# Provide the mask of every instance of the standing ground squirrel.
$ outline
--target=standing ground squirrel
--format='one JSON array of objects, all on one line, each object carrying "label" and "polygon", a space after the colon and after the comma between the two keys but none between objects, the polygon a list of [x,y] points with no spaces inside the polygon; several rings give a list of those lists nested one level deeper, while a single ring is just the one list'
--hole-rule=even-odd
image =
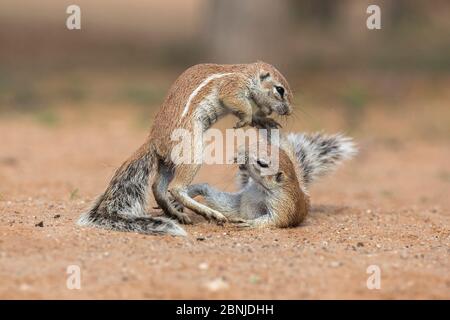
[{"label": "standing ground squirrel", "polygon": [[270,175],[261,175],[262,170],[270,166],[269,160],[260,157],[256,158],[256,154],[248,153],[246,163],[239,166],[240,170],[238,176],[239,191],[232,193],[223,192],[215,189],[207,184],[197,184],[189,186],[189,195],[193,197],[201,195],[208,206],[221,212],[230,219],[242,219],[240,226],[245,227],[271,226],[282,227],[294,227],[301,223],[309,211],[309,197],[307,188],[316,178],[335,169],[340,162],[353,156],[357,152],[351,139],[340,135],[326,135],[318,133],[312,135],[296,133],[292,133],[280,139],[278,168],[277,173]]},{"label": "standing ground squirrel", "polygon": [[[285,116],[292,112],[291,104],[292,93],[286,80],[281,73],[269,64],[262,62],[250,64],[225,65],[207,64],[195,65],[181,74],[171,87],[165,100],[156,116],[148,139],[131,157],[118,168],[104,193],[97,199],[90,211],[82,215],[78,221],[79,225],[93,226],[122,231],[131,231],[149,234],[166,234],[181,235],[185,234],[184,230],[170,219],[159,217],[150,217],[147,212],[148,187],[150,176],[154,176],[152,190],[158,206],[169,216],[183,223],[191,223],[189,217],[179,209],[180,204],[209,219],[215,219],[221,222],[226,221],[226,217],[219,212],[200,203],[188,196],[187,189],[202,164],[192,163],[175,163],[171,157],[171,152],[176,142],[171,139],[172,131],[182,128],[191,131],[198,125],[204,132],[225,115],[231,113],[239,118],[235,129],[249,125],[261,128],[277,128],[279,124],[267,116],[274,112]],[[192,149],[201,142],[202,137],[192,140]],[[257,111],[252,113],[252,102],[257,106]]]}]

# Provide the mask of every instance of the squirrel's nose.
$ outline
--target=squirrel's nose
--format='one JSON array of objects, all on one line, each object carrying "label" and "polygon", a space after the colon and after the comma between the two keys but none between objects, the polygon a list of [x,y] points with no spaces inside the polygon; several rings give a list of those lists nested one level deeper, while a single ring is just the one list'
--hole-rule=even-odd
[{"label": "squirrel's nose", "polygon": [[290,106],[286,105],[284,105],[283,108],[281,115],[290,115],[292,112],[292,108]]},{"label": "squirrel's nose", "polygon": [[288,105],[283,103],[283,104],[279,106],[277,110],[278,114],[283,115],[290,115],[292,111],[291,107]]}]

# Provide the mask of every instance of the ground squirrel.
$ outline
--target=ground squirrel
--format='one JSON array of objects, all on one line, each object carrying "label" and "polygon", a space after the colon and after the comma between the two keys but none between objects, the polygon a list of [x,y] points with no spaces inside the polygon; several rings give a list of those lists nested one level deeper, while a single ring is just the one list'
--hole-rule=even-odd
[{"label": "ground squirrel", "polygon": [[270,163],[266,159],[256,158],[253,154],[248,154],[246,163],[240,165],[237,179],[240,190],[233,193],[222,192],[206,184],[197,184],[189,186],[189,195],[193,197],[201,195],[208,206],[221,212],[230,219],[243,219],[238,226],[245,227],[272,226],[281,227],[294,227],[301,223],[309,211],[309,203],[308,186],[318,177],[333,170],[341,161],[352,157],[357,152],[351,139],[341,135],[326,135],[319,133],[311,134],[292,133],[280,139],[279,148],[279,158],[278,171],[272,175],[261,175],[261,169],[269,167]]},{"label": "ground squirrel", "polygon": [[[202,164],[176,164],[171,158],[171,151],[175,144],[171,139],[172,132],[178,128],[192,130],[194,126],[200,126],[204,132],[220,118],[229,113],[233,114],[239,118],[235,128],[249,125],[261,128],[272,128],[280,126],[277,122],[267,116],[274,112],[285,116],[292,112],[291,102],[292,93],[286,80],[276,68],[264,62],[258,62],[250,64],[225,65],[209,64],[201,64],[191,67],[181,74],[171,87],[165,100],[156,116],[148,139],[129,159],[118,168],[104,193],[96,201],[91,209],[80,217],[77,224],[123,231],[131,231],[149,234],[167,234],[180,235],[185,234],[184,230],[173,221],[162,217],[150,217],[147,212],[148,187],[150,176],[154,176],[152,190],[158,206],[169,216],[183,223],[191,223],[189,217],[179,209],[180,205],[186,207],[208,219],[215,219],[222,222],[227,220],[221,213],[198,202],[188,196],[187,189]],[[197,139],[192,141],[193,146],[203,142]],[[252,112],[252,104],[257,105],[257,112]]]}]

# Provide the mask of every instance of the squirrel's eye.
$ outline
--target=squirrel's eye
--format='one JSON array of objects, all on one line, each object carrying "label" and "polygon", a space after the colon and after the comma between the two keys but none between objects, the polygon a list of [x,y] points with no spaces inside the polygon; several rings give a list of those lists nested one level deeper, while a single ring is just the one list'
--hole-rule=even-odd
[{"label": "squirrel's eye", "polygon": [[269,164],[263,160],[257,160],[257,164],[261,167],[264,168],[268,168],[269,166]]},{"label": "squirrel's eye", "polygon": [[285,92],[284,88],[280,86],[275,86],[275,87],[277,91],[280,95],[282,97],[284,96],[284,92]]},{"label": "squirrel's eye", "polygon": [[282,172],[278,172],[275,176],[275,178],[277,182],[281,182],[283,179],[283,174]]},{"label": "squirrel's eye", "polygon": [[264,73],[260,75],[260,80],[263,81],[270,77],[270,73],[266,72],[268,73]]}]

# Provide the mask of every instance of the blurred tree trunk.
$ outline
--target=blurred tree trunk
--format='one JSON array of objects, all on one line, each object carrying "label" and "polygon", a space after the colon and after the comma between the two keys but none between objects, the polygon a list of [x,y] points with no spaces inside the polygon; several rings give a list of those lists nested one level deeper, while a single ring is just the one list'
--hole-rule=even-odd
[{"label": "blurred tree trunk", "polygon": [[285,43],[288,33],[288,1],[258,0],[211,0],[207,2],[208,7],[205,13],[205,26],[204,35],[207,58],[212,62],[223,63],[242,63],[255,61],[259,59],[279,65],[284,58],[284,53],[289,49],[289,44]]}]

